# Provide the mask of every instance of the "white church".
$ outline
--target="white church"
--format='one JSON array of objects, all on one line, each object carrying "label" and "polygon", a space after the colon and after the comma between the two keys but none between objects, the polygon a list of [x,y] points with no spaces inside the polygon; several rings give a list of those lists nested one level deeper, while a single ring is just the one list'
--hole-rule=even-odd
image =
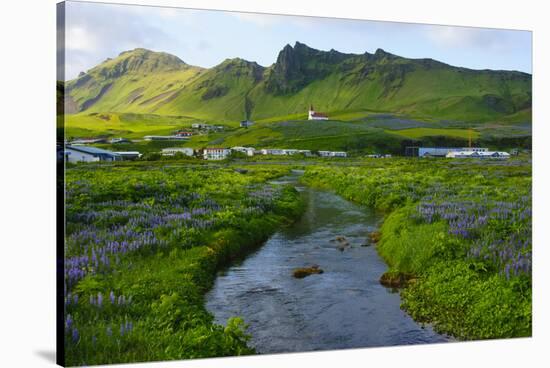
[{"label": "white church", "polygon": [[310,105],[308,116],[308,120],[328,120],[328,116],[327,114],[314,111],[314,109],[313,105]]}]

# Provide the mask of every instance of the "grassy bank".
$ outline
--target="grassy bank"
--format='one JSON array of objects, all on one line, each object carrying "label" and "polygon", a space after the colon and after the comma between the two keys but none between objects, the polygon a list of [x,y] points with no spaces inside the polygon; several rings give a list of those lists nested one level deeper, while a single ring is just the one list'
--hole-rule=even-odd
[{"label": "grassy bank", "polygon": [[217,270],[260,244],[277,228],[298,216],[302,208],[297,192],[293,188],[268,185],[268,180],[286,173],[289,169],[280,167],[254,167],[243,173],[235,172],[232,168],[172,167],[142,164],[116,166],[82,165],[67,170],[66,205],[67,226],[65,252],[65,345],[67,365],[105,364],[251,354],[243,321],[239,318],[231,318],[225,327],[213,324],[213,318],[204,307],[203,295],[211,286]]},{"label": "grassy bank", "polygon": [[382,236],[378,246],[379,253],[390,266],[389,275],[406,275],[411,281],[402,292],[403,306],[417,321],[432,323],[438,331],[451,334],[461,339],[481,339],[530,336],[532,325],[531,302],[531,163],[526,159],[498,161],[386,159],[365,161],[361,167],[308,167],[302,180],[307,184],[332,190],[350,200],[385,211],[387,216],[381,228]]}]

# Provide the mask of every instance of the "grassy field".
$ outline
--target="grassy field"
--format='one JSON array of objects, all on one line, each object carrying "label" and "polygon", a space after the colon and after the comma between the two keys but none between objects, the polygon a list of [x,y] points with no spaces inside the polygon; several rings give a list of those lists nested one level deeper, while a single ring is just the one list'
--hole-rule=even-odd
[{"label": "grassy field", "polygon": [[381,231],[381,240],[376,247],[391,268],[383,278],[408,285],[402,292],[403,306],[417,321],[432,323],[437,330],[464,339],[485,339],[530,336],[532,328],[531,290],[531,164],[527,157],[508,161],[436,160],[403,159],[363,160],[360,166],[307,167],[303,180],[306,184],[332,190],[355,202],[385,211],[386,215]]},{"label": "grassy field", "polygon": [[426,128],[410,128],[412,129],[389,130],[385,131],[392,134],[397,134],[409,138],[413,138],[413,139],[432,136],[444,136],[467,139],[471,135],[472,139],[476,139],[480,136],[479,132],[475,130],[463,129],[448,129]]},{"label": "grassy field", "polygon": [[135,138],[141,138],[146,135],[165,135],[170,134],[175,130],[182,128],[190,128],[192,123],[201,122],[193,118],[178,116],[164,116],[147,114],[113,113],[85,113],[74,115],[65,115],[65,133],[67,137],[78,137],[119,136],[132,139]]},{"label": "grassy field", "polygon": [[67,366],[166,360],[249,354],[254,352],[248,346],[243,321],[238,318],[230,319],[225,327],[213,324],[213,319],[203,306],[203,295],[210,286],[219,268],[257,246],[276,229],[296,217],[301,212],[301,202],[294,188],[268,185],[267,180],[288,172],[288,168],[275,166],[250,168],[247,174],[237,173],[231,168],[215,169],[200,165],[188,166],[135,162],[113,165],[79,165],[70,167],[66,173],[65,304],[65,351]]}]

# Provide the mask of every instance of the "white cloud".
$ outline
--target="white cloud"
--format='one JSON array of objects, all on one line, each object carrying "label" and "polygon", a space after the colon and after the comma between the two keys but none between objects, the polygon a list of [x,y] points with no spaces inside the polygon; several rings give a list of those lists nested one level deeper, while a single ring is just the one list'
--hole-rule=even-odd
[{"label": "white cloud", "polygon": [[426,30],[429,38],[439,46],[460,47],[469,47],[498,49],[504,47],[507,41],[505,34],[501,30],[497,31],[490,29],[459,27],[445,26],[428,26]]},{"label": "white cloud", "polygon": [[99,43],[97,37],[85,27],[77,26],[72,27],[68,27],[66,31],[65,38],[65,47],[69,50],[83,51],[92,52],[97,50]]}]

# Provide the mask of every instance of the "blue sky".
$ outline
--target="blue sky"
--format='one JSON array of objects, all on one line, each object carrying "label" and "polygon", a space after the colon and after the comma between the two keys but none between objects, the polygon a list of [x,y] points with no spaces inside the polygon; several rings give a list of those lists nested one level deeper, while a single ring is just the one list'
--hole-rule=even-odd
[{"label": "blue sky", "polygon": [[373,52],[378,48],[402,56],[412,58],[431,58],[453,65],[476,69],[492,69],[515,70],[531,73],[531,32],[519,31],[385,22],[324,18],[269,15],[259,14],[91,3],[68,2],[66,6],[65,30],[66,79],[72,79],[81,71],[86,71],[109,57],[114,57],[123,51],[140,47],[174,54],[189,64],[210,68],[228,58],[239,57],[267,66],[275,62],[278,52],[287,44],[293,45],[297,40],[320,50],[335,49],[342,52],[356,53]]}]

